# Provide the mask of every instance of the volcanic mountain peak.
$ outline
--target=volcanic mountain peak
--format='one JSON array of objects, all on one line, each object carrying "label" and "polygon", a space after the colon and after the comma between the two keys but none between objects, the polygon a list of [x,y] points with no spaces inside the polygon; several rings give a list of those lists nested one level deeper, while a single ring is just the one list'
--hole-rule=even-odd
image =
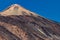
[{"label": "volcanic mountain peak", "polygon": [[[47,19],[34,13],[29,11],[30,10],[27,10],[19,5],[18,4],[14,4],[12,5],[6,10],[2,12],[0,12],[0,40],[60,40],[60,24],[57,23],[57,22],[50,20]],[[37,16],[39,17],[36,17]]]},{"label": "volcanic mountain peak", "polygon": [[38,15],[34,13],[29,11],[30,10],[27,10],[19,5],[18,4],[14,4],[12,5],[7,8],[7,10],[4,10],[4,11],[0,13],[0,15],[8,16],[9,15],[33,15],[37,16]]}]

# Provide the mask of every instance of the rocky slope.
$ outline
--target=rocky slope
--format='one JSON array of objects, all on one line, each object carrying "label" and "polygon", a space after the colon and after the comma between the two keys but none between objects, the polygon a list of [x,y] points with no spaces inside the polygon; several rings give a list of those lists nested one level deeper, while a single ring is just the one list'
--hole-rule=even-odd
[{"label": "rocky slope", "polygon": [[9,7],[9,8],[4,11],[0,13],[0,40],[60,40],[60,24],[57,23],[53,21],[47,19],[34,13],[27,10],[20,6],[16,4],[13,5]]}]

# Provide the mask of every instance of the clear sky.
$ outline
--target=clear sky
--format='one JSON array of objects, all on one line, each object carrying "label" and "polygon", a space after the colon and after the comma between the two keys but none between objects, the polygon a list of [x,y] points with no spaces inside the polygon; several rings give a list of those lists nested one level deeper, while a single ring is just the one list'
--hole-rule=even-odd
[{"label": "clear sky", "polygon": [[2,11],[9,6],[13,4],[18,4],[29,10],[39,14],[40,15],[46,18],[60,22],[60,0],[0,0],[0,11]]}]

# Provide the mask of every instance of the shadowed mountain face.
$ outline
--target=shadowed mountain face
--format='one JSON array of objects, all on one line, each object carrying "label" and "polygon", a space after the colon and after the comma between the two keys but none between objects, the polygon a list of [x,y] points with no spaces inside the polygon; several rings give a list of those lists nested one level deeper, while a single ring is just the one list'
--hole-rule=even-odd
[{"label": "shadowed mountain face", "polygon": [[42,17],[36,14],[34,14],[34,13],[24,9],[25,8],[20,7],[20,6],[16,4],[14,5],[5,11],[0,13],[1,14],[0,17],[0,40],[60,40],[60,24],[59,24],[55,22]]}]

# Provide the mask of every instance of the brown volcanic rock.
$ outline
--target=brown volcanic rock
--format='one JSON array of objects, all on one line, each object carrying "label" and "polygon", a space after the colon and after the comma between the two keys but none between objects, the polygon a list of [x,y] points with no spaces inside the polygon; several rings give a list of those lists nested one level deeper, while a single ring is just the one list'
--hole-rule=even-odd
[{"label": "brown volcanic rock", "polygon": [[34,13],[27,10],[16,4],[14,5],[13,5],[8,9],[5,11],[0,13],[0,40],[60,40],[60,24],[57,23],[53,21],[49,20],[47,20],[47,19],[40,16],[36,14],[34,14]]}]

